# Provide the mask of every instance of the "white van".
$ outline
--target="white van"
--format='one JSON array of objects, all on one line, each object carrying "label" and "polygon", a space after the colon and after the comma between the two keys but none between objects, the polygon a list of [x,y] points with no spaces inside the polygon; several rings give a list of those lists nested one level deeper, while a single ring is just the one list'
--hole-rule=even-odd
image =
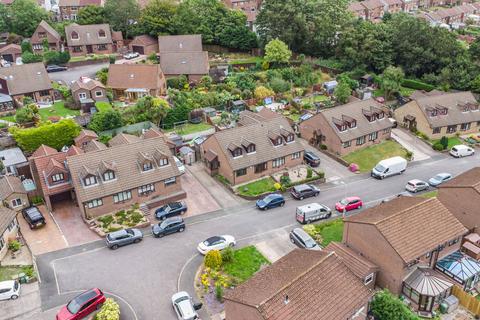
[{"label": "white van", "polygon": [[296,212],[296,220],[301,223],[304,224],[321,219],[325,219],[331,217],[331,209],[326,206],[316,203],[309,204],[297,207]]},{"label": "white van", "polygon": [[449,153],[454,157],[456,157],[458,158],[473,155],[475,151],[474,149],[468,146],[464,145],[455,145],[450,151]]},{"label": "white van", "polygon": [[18,298],[19,297],[20,285],[18,281],[14,280],[8,280],[10,281],[6,281],[0,282],[0,300],[14,300]]},{"label": "white van", "polygon": [[394,175],[403,173],[406,169],[407,165],[407,160],[399,156],[394,157],[382,160],[373,168],[371,172],[371,176],[379,179],[383,179],[386,177]]}]

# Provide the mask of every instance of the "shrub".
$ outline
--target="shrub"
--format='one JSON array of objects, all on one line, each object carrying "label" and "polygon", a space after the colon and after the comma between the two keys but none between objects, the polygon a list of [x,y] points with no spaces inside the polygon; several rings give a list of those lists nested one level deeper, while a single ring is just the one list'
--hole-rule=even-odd
[{"label": "shrub", "polygon": [[111,64],[115,64],[116,58],[116,56],[114,55],[110,55],[109,58],[109,63]]},{"label": "shrub", "polygon": [[120,308],[118,304],[113,299],[109,298],[107,298],[100,310],[95,316],[95,320],[119,320],[120,318]]},{"label": "shrub", "polygon": [[31,278],[35,276],[35,274],[34,269],[32,265],[27,265],[29,266],[23,266],[21,269],[23,274],[24,273],[27,277]]},{"label": "shrub", "polygon": [[313,170],[309,167],[307,169],[307,173],[306,178],[308,179],[312,178],[313,174]]},{"label": "shrub", "polygon": [[10,240],[12,241],[9,241],[8,245],[8,249],[14,252],[19,251],[21,247],[21,243],[19,241],[15,240]]},{"label": "shrub", "polygon": [[435,143],[432,147],[433,149],[437,151],[441,151],[444,150],[444,146],[439,142]]},{"label": "shrub", "polygon": [[40,196],[33,196],[31,200],[31,201],[34,205],[43,204],[44,202],[43,198]]},{"label": "shrub", "polygon": [[323,172],[318,172],[318,175],[320,179],[324,178],[325,177],[325,173]]},{"label": "shrub", "polygon": [[231,248],[229,247],[225,249],[221,252],[222,262],[224,263],[228,263],[233,261],[234,257],[234,250]]},{"label": "shrub", "polygon": [[413,155],[413,152],[409,151],[407,151],[406,154],[406,156],[408,160],[412,159]]},{"label": "shrub", "polygon": [[290,83],[289,83],[281,78],[273,78],[270,82],[270,86],[274,92],[279,93],[286,92],[286,91],[290,90]]},{"label": "shrub", "polygon": [[138,212],[135,212],[131,214],[130,219],[133,222],[131,223],[137,224],[142,221],[143,217],[143,215],[142,214]]},{"label": "shrub", "polygon": [[402,86],[408,88],[419,90],[423,90],[430,91],[436,88],[432,85],[416,80],[408,79],[404,79],[401,83]]},{"label": "shrub", "polygon": [[122,227],[116,227],[110,226],[108,229],[108,231],[109,233],[118,231],[122,229]]},{"label": "shrub", "polygon": [[280,178],[280,183],[283,185],[287,185],[291,183],[291,179],[290,179],[289,175],[282,175]]},{"label": "shrub", "polygon": [[391,319],[414,320],[419,320],[419,318],[409,310],[407,306],[399,299],[393,296],[389,291],[385,289],[385,290],[378,292],[375,296],[371,304],[372,309],[371,310],[375,318],[382,319]]},{"label": "shrub", "polygon": [[328,147],[326,146],[328,145],[322,144],[320,146],[321,151],[322,150],[327,150]]},{"label": "shrub", "polygon": [[104,144],[108,144],[108,143],[112,138],[112,136],[111,135],[107,135],[103,134],[105,135],[100,135],[99,140],[100,142]]},{"label": "shrub", "polygon": [[215,289],[215,293],[216,299],[220,302],[224,301],[223,300],[223,286],[221,284],[217,283],[216,282]]},{"label": "shrub", "polygon": [[443,149],[447,149],[448,147],[448,137],[444,136],[442,136],[439,143],[443,146]]},{"label": "shrub", "polygon": [[220,268],[222,264],[222,258],[221,254],[219,250],[211,250],[213,251],[209,251],[205,256],[204,261],[205,266],[210,268],[216,270]]},{"label": "shrub", "polygon": [[254,91],[254,95],[256,99],[260,99],[262,100],[268,97],[272,97],[274,94],[274,92],[264,86],[258,86]]}]

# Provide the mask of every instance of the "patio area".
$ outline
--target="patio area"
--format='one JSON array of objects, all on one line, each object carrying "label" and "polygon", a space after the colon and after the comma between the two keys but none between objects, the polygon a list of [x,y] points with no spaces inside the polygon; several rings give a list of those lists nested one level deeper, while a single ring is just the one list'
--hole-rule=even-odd
[{"label": "patio area", "polygon": [[[309,179],[319,178],[320,176],[315,170],[311,168],[307,165],[302,164],[294,167],[283,170],[276,173],[272,175],[273,179],[277,182],[281,183],[281,177],[285,175],[288,175],[291,183],[293,184],[296,183]],[[311,176],[312,177],[308,177],[309,168],[312,171]]]}]

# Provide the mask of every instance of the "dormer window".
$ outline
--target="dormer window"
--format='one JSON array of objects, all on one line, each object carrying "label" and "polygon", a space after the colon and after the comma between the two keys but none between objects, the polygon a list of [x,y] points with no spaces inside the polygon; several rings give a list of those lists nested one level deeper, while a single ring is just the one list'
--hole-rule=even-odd
[{"label": "dormer window", "polygon": [[377,119],[383,119],[384,117],[384,112],[379,112],[377,115]]},{"label": "dormer window", "polygon": [[286,142],[289,143],[294,141],[294,135],[292,134],[288,134],[290,135],[287,135],[285,139],[286,139]]},{"label": "dormer window", "polygon": [[102,29],[100,29],[98,33],[99,38],[103,38],[106,37],[106,34],[104,30]]},{"label": "dormer window", "polygon": [[448,111],[448,108],[443,107],[439,107],[437,108],[438,110],[438,114],[441,115],[447,115]]},{"label": "dormer window", "polygon": [[354,120],[349,123],[348,124],[349,128],[356,128],[356,120]]},{"label": "dormer window", "polygon": [[74,40],[78,40],[79,38],[79,36],[77,32],[75,31],[74,30],[71,34],[71,39]]},{"label": "dormer window", "polygon": [[52,175],[51,178],[54,183],[60,182],[64,180],[64,174],[62,173],[59,173]]},{"label": "dormer window", "polygon": [[336,127],[338,128],[340,132],[346,131],[347,130],[347,126],[345,123],[339,126]]},{"label": "dormer window", "polygon": [[97,184],[97,177],[93,175],[89,175],[83,179],[84,184],[85,186],[89,186]]},{"label": "dormer window", "polygon": [[274,141],[274,145],[277,146],[281,145],[282,143],[282,139],[281,137],[277,137]]},{"label": "dormer window", "polygon": [[115,179],[115,175],[114,171],[110,170],[108,170],[103,173],[103,180],[106,181],[114,180]]},{"label": "dormer window", "polygon": [[238,157],[242,156],[243,153],[241,148],[237,148],[233,150],[232,153],[233,157]]},{"label": "dormer window", "polygon": [[144,162],[142,166],[142,170],[145,171],[149,171],[153,169],[153,165],[152,162],[148,161],[146,162]]},{"label": "dormer window", "polygon": [[431,108],[426,108],[427,115],[430,117],[434,117],[437,116],[437,109]]},{"label": "dormer window", "polygon": [[163,158],[159,159],[159,165],[160,167],[165,166],[167,166],[169,163],[168,158],[164,157],[166,158]]},{"label": "dormer window", "polygon": [[247,153],[254,153],[256,150],[255,144],[251,144],[247,147],[246,151],[247,149]]}]

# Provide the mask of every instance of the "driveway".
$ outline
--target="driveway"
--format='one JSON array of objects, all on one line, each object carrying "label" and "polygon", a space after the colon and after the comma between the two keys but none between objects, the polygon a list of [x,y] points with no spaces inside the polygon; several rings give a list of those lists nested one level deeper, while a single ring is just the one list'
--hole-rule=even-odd
[{"label": "driveway", "polygon": [[402,145],[406,150],[413,152],[413,161],[419,161],[428,159],[434,156],[439,155],[436,151],[432,149],[432,147],[419,138],[407,131],[399,128],[393,128],[391,134],[392,138]]},{"label": "driveway", "polygon": [[269,234],[266,239],[255,244],[255,246],[262,254],[268,260],[272,263],[275,262],[285,255],[297,247],[289,240],[289,230],[281,229],[282,230],[277,230]]},{"label": "driveway", "polygon": [[36,256],[49,252],[59,250],[67,247],[68,245],[65,238],[45,206],[37,206],[45,218],[47,224],[40,228],[31,230],[29,226],[21,214],[18,215],[18,220],[21,232],[33,255]]},{"label": "driveway", "polygon": [[187,197],[185,200],[188,210],[184,216],[190,216],[202,214],[208,212],[215,211],[221,209],[221,207],[210,193],[190,171],[191,166],[186,166],[186,172],[181,176],[182,188],[187,192]]},{"label": "driveway", "polygon": [[38,319],[38,315],[41,310],[41,303],[39,287],[38,282],[33,282],[35,283],[21,285],[21,290],[20,295],[18,299],[13,301],[11,300],[0,301],[0,320],[25,320]]},{"label": "driveway", "polygon": [[355,174],[351,172],[344,166],[338,162],[324,154],[314,147],[308,144],[306,140],[299,138],[297,138],[306,150],[310,151],[317,155],[321,160],[320,168],[325,174],[326,181],[329,182],[339,180],[343,180],[349,177],[355,176]]},{"label": "driveway", "polygon": [[69,86],[70,86],[72,81],[78,80],[82,76],[86,76],[91,78],[95,78],[95,73],[103,68],[108,67],[109,63],[99,63],[95,64],[70,68],[65,71],[49,73],[50,79],[54,81],[61,81]]},{"label": "driveway", "polygon": [[69,246],[73,246],[83,244],[100,239],[98,235],[88,228],[87,224],[83,220],[79,208],[70,199],[54,204],[54,208],[53,215]]}]

